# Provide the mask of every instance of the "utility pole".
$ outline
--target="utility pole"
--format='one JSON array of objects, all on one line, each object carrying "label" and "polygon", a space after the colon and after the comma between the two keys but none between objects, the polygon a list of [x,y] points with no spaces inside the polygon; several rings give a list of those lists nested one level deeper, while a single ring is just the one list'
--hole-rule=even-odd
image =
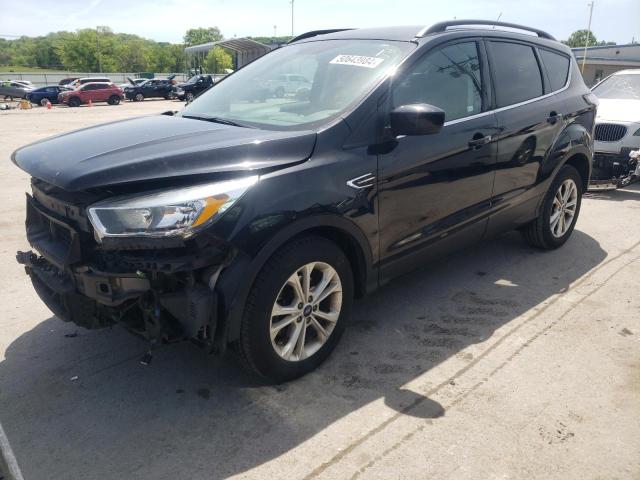
[{"label": "utility pole", "polygon": [[291,6],[291,35],[294,36],[294,1],[296,0],[290,0]]},{"label": "utility pole", "polygon": [[590,8],[589,18],[587,31],[587,35],[585,43],[581,68],[581,73],[584,74],[585,65],[587,54],[587,49],[591,35],[591,29],[590,31],[591,26],[593,9],[595,1],[596,0],[592,0],[588,5]]},{"label": "utility pole", "polygon": [[98,68],[100,73],[102,73],[101,59],[100,46],[99,41],[100,27],[96,27],[96,36],[97,52]]}]

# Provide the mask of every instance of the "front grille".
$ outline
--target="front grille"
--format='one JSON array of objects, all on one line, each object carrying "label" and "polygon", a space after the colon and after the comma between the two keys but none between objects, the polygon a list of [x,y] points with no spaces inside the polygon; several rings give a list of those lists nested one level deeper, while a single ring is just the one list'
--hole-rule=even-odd
[{"label": "front grille", "polygon": [[623,125],[606,123],[596,124],[595,131],[595,141],[612,142],[619,141],[626,135],[627,131],[627,127]]}]

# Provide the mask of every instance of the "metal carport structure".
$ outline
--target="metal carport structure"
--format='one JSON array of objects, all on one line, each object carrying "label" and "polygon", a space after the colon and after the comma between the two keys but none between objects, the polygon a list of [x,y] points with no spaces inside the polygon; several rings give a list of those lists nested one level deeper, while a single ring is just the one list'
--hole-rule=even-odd
[{"label": "metal carport structure", "polygon": [[184,52],[194,56],[193,59],[197,65],[202,65],[205,57],[210,50],[217,46],[227,49],[233,52],[234,62],[234,69],[238,69],[267,53],[271,50],[270,46],[261,43],[247,38],[234,38],[185,47]]}]

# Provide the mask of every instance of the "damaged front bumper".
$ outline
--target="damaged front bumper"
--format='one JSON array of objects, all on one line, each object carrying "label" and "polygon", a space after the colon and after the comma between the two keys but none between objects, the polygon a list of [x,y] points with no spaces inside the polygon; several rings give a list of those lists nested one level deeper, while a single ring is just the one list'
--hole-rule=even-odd
[{"label": "damaged front bumper", "polygon": [[209,238],[207,246],[178,244],[174,240],[164,248],[157,242],[153,245],[127,245],[123,248],[100,245],[94,240],[92,230],[82,207],[47,194],[34,187],[34,196],[27,195],[27,239],[35,251],[17,252],[17,261],[24,266],[39,296],[55,315],[62,319],[90,329],[100,328],[120,323],[133,332],[153,342],[165,342],[183,339],[192,339],[216,349],[225,347],[218,329],[218,302],[215,290],[215,284],[221,271],[233,258],[232,249]]},{"label": "damaged front bumper", "polygon": [[640,162],[630,156],[633,150],[630,148],[622,148],[619,153],[599,152],[595,152],[593,159],[593,167],[592,174],[589,185],[589,190],[608,190],[626,186],[640,178]]}]

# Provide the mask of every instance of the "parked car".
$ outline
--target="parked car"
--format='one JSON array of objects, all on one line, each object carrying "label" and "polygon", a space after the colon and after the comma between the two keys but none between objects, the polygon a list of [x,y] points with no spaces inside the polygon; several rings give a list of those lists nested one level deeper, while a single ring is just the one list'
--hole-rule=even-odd
[{"label": "parked car", "polygon": [[27,93],[33,89],[20,83],[13,81],[0,81],[0,95],[6,100],[12,100],[15,98],[26,98]]},{"label": "parked car", "polygon": [[595,128],[595,151],[591,189],[611,189],[626,185],[638,177],[637,171],[638,163],[635,157],[631,156],[631,152],[640,149],[640,69],[619,71],[609,76],[592,88],[592,92],[599,98],[599,105]]},{"label": "parked car", "polygon": [[173,77],[166,79],[150,79],[136,85],[134,81],[130,79],[130,85],[124,88],[125,97],[129,100],[136,101],[142,101],[146,98],[158,98],[171,99],[175,97],[175,95],[171,81]]},{"label": "parked car", "polygon": [[130,79],[125,83],[119,85],[119,87],[123,89],[124,92],[125,88],[130,87],[132,82],[136,85],[138,85],[147,81],[149,79],[143,78],[138,78],[134,79]]},{"label": "parked car", "polygon": [[[35,251],[17,253],[40,296],[59,317],[93,329],[119,322],[154,343],[189,338],[218,353],[232,347],[253,372],[277,382],[293,379],[317,367],[335,347],[349,320],[353,301],[401,274],[467,245],[512,229],[520,229],[530,244],[541,249],[559,248],[571,237],[590,176],[596,101],[585,85],[570,49],[543,31],[506,23],[467,20],[438,23],[430,27],[403,27],[314,32],[299,37],[228,76],[177,113],[143,117],[96,126],[22,147],[11,156],[15,164],[32,176],[32,192],[27,201],[27,238]],[[256,78],[269,79],[276,70],[299,68],[311,83],[309,100],[291,98],[279,103],[255,103]]]},{"label": "parked car", "polygon": [[32,90],[27,93],[26,98],[32,103],[41,105],[46,106],[48,102],[55,104],[59,103],[58,97],[60,93],[72,90],[70,87],[66,87],[58,85],[53,86],[48,86],[42,87]]},{"label": "parked car", "polygon": [[111,83],[110,79],[106,77],[86,77],[84,78],[77,78],[64,85],[70,86],[74,88],[87,83]]},{"label": "parked car", "polygon": [[180,100],[192,101],[192,100],[203,92],[209,89],[215,83],[212,75],[202,75],[196,75],[192,77],[185,83],[178,83],[174,88],[175,96]]},{"label": "parked car", "polygon": [[58,85],[65,85],[70,84],[74,82],[80,78],[78,77],[68,77],[59,81]]},{"label": "parked car", "polygon": [[93,103],[100,102],[106,102],[111,105],[118,105],[124,97],[123,91],[113,83],[99,82],[93,83],[86,83],[73,90],[61,92],[58,97],[59,103],[67,104],[70,107],[77,107],[90,101]]},{"label": "parked car", "polygon": [[32,89],[34,88],[34,86],[32,82],[27,80],[10,80],[13,82],[24,85],[25,86]]},{"label": "parked car", "polygon": [[302,75],[292,74],[281,74],[276,77],[267,81],[267,87],[271,95],[280,98],[284,97],[285,95],[296,94],[301,94],[303,91],[307,93],[310,89],[312,83]]}]

